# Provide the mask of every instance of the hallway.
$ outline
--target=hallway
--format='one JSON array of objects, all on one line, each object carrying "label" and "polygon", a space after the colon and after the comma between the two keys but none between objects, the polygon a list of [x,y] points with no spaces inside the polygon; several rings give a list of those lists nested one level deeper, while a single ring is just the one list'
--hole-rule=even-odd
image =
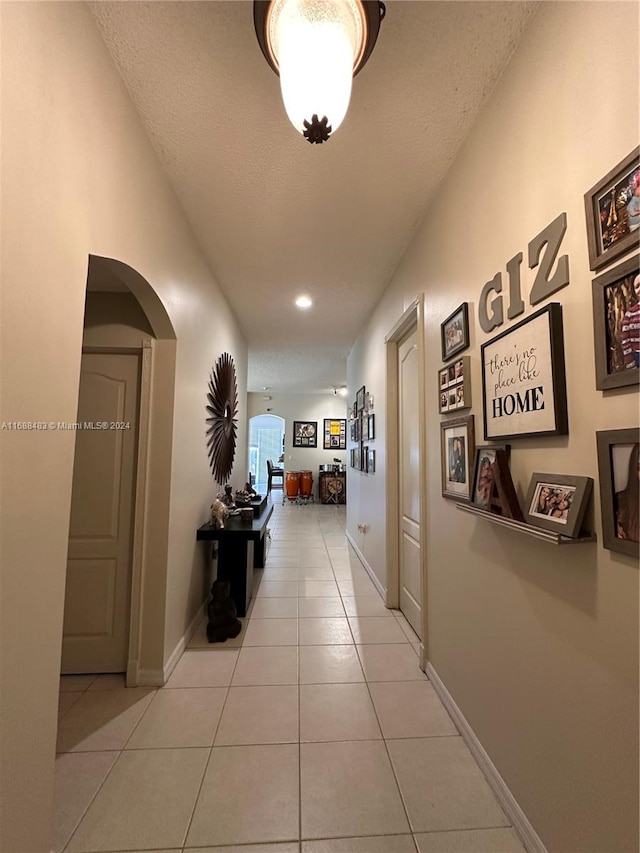
[{"label": "hallway", "polygon": [[344,537],[345,508],[314,505],[281,506],[276,495],[267,564],[239,638],[219,645],[208,645],[203,621],[163,690],[125,689],[120,676],[63,676],[61,683],[56,792],[55,853],[152,850],[167,853],[195,850],[232,853],[523,853],[523,849],[432,687],[419,668],[417,638],[400,612],[385,610],[379,594]]}]

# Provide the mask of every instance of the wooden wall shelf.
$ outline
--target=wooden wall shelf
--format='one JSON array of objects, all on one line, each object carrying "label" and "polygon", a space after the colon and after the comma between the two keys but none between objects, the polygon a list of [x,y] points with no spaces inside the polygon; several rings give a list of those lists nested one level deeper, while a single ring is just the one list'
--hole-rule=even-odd
[{"label": "wooden wall shelf", "polygon": [[556,545],[564,545],[579,544],[596,541],[596,533],[586,533],[577,538],[572,538],[536,527],[532,525],[497,515],[470,504],[463,504],[456,504],[457,509],[482,518],[494,524],[518,531],[536,539]]}]

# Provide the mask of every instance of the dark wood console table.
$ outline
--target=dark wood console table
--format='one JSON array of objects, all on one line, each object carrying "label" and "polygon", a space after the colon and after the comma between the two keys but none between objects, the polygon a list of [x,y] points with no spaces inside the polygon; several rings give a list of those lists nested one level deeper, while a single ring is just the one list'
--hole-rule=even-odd
[{"label": "dark wood console table", "polygon": [[245,616],[252,594],[254,568],[263,568],[265,564],[266,540],[267,523],[273,511],[272,500],[263,500],[258,507],[259,514],[250,523],[242,522],[239,516],[232,516],[228,518],[223,529],[217,529],[208,522],[197,529],[197,541],[218,541],[218,555],[217,578],[221,580],[228,580],[231,585],[231,596],[235,603],[239,616]]}]

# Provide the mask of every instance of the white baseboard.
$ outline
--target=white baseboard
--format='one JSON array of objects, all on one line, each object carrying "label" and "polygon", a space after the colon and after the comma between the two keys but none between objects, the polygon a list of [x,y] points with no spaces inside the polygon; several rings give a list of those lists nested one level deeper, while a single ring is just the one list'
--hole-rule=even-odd
[{"label": "white baseboard", "polygon": [[175,667],[180,659],[196,629],[202,620],[203,616],[202,608],[199,607],[192,621],[165,664],[162,670],[152,670],[138,669],[138,686],[162,687],[168,680]]},{"label": "white baseboard", "polygon": [[384,601],[386,601],[386,588],[383,587],[372,568],[368,563],[364,556],[348,531],[345,534],[347,539],[355,551],[358,558]]},{"label": "white baseboard", "polygon": [[138,672],[137,686],[142,687],[160,687],[164,686],[164,671],[162,670],[139,669]]},{"label": "white baseboard", "polygon": [[519,805],[471,727],[431,664],[427,662],[425,670],[436,692],[454,721],[465,743],[472,754],[505,813],[510,820],[514,829],[528,853],[547,853],[546,848]]}]

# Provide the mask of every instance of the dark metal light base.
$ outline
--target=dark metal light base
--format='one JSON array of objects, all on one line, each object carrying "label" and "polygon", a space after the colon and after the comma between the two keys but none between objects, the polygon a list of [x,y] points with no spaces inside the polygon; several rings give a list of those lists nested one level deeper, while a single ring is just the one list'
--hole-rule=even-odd
[{"label": "dark metal light base", "polygon": [[325,115],[320,121],[317,114],[314,114],[310,122],[303,120],[304,128],[303,135],[311,144],[320,144],[328,140],[332,130],[332,126],[328,124],[328,120]]}]

